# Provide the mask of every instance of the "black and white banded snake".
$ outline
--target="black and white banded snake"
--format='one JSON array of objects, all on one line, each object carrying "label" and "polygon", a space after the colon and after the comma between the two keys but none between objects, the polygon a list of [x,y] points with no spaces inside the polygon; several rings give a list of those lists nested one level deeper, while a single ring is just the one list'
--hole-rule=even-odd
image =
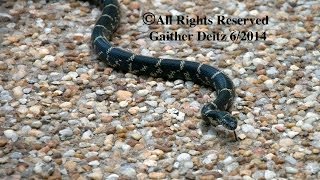
[{"label": "black and white banded snake", "polygon": [[217,97],[214,101],[204,105],[201,110],[201,114],[205,124],[214,126],[221,125],[230,130],[234,131],[235,138],[237,141],[237,137],[235,130],[237,127],[237,120],[227,111],[231,108],[235,94],[234,86],[232,80],[220,70],[214,67],[205,64],[183,60],[157,58],[139,55],[137,55],[119,48],[113,46],[109,41],[114,31],[116,30],[120,23],[120,8],[118,0],[101,0],[92,2],[100,6],[102,10],[102,14],[97,21],[93,29],[91,38],[93,48],[97,54],[99,59],[103,61],[114,69],[139,75],[148,75],[156,77],[160,77],[166,79],[181,79],[205,85],[215,89]]}]

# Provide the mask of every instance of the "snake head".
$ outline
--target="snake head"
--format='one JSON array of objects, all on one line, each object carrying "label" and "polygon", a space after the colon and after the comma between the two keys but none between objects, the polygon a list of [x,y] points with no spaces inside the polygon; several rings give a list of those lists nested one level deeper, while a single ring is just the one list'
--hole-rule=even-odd
[{"label": "snake head", "polygon": [[237,120],[233,117],[231,116],[229,112],[223,111],[219,111],[216,113],[219,113],[218,118],[216,119],[219,123],[220,124],[224,126],[226,128],[230,130],[235,130],[237,127]]},{"label": "snake head", "polygon": [[221,125],[230,130],[235,130],[237,127],[237,121],[230,113],[226,111],[214,110],[211,109],[210,106],[207,105],[202,108],[202,116],[205,122],[214,126]]}]

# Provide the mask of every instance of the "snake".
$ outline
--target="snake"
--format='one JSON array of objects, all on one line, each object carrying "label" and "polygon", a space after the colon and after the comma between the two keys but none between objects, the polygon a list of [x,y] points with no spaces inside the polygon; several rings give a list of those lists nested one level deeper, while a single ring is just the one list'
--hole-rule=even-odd
[{"label": "snake", "polygon": [[176,59],[158,58],[135,54],[121,48],[114,46],[111,42],[112,35],[117,29],[120,24],[120,5],[118,0],[108,0],[92,1],[89,2],[101,7],[102,15],[97,19],[91,34],[91,41],[93,49],[97,55],[98,59],[104,62],[108,66],[113,68],[113,69],[138,75],[143,75],[161,78],[171,80],[179,79],[187,81],[192,81],[197,84],[208,86],[216,91],[216,99],[204,105],[201,110],[201,116],[205,124],[215,126],[221,125],[227,129],[233,131],[236,141],[237,137],[235,130],[237,127],[237,119],[230,114],[230,112],[235,96],[235,90],[233,82],[227,75],[217,68],[209,65],[192,61],[182,60]]}]

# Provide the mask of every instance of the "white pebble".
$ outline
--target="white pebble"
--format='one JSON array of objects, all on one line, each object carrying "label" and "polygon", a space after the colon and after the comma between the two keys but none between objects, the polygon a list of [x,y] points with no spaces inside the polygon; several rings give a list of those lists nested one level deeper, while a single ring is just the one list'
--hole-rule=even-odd
[{"label": "white pebble", "polygon": [[96,94],[99,95],[104,95],[105,93],[105,91],[103,90],[98,89],[100,90],[96,90]]},{"label": "white pebble", "polygon": [[190,161],[191,159],[191,155],[187,153],[181,153],[179,156],[178,154],[177,161],[181,162],[179,161]]},{"label": "white pebble", "polygon": [[14,87],[12,90],[13,92],[13,96],[18,99],[19,97],[20,99],[23,95],[22,87],[20,86],[16,86],[18,87]]},{"label": "white pebble", "polygon": [[252,60],[254,56],[254,53],[252,52],[248,52],[244,54],[243,57],[243,62],[242,62],[244,66],[250,66],[252,64]]},{"label": "white pebble", "polygon": [[143,113],[148,111],[148,110],[147,106],[144,106],[139,108],[139,112]]},{"label": "white pebble", "polygon": [[78,73],[76,72],[69,72],[68,75],[74,80],[78,77]]},{"label": "white pebble", "polygon": [[147,159],[142,163],[145,165],[150,167],[154,166],[153,167],[157,166],[157,161],[149,159]]},{"label": "white pebble", "polygon": [[301,69],[299,67],[295,65],[291,65],[290,68],[291,70],[295,71]]},{"label": "white pebble", "polygon": [[64,102],[60,104],[59,107],[63,109],[68,109],[72,107],[72,103],[70,102]]},{"label": "white pebble", "polygon": [[182,13],[174,9],[171,9],[170,12],[172,16],[175,16],[182,15]]},{"label": "white pebble", "polygon": [[106,176],[106,180],[117,180],[119,177],[120,176],[116,174],[113,174],[109,175],[107,178]]},{"label": "white pebble", "polygon": [[55,57],[51,55],[46,55],[43,59],[44,62],[51,62],[55,61]]},{"label": "white pebble", "polygon": [[165,88],[163,84],[164,83],[161,83],[157,84],[157,85],[155,89],[157,91],[164,91],[165,89]]},{"label": "white pebble", "polygon": [[157,107],[158,103],[157,101],[145,101],[145,103],[153,107]]},{"label": "white pebble", "polygon": [[264,84],[265,84],[267,88],[272,89],[274,85],[273,80],[269,79],[265,81]]},{"label": "white pebble", "polygon": [[266,170],[265,173],[265,178],[268,180],[268,179],[272,179],[276,177],[276,173],[272,171],[268,170]]},{"label": "white pebble", "polygon": [[71,128],[69,127],[68,127],[64,129],[59,131],[59,134],[63,137],[68,137],[73,135],[73,132]]},{"label": "white pebble", "polygon": [[175,89],[180,89],[184,88],[184,84],[179,84],[177,85],[176,85],[172,88]]},{"label": "white pebble", "polygon": [[230,164],[235,160],[230,156],[227,157],[227,158],[223,160],[223,163],[226,165]]},{"label": "white pebble", "polygon": [[48,162],[47,163],[51,161],[53,159],[49,156],[44,156],[43,158],[44,162]]},{"label": "white pebble", "polygon": [[123,108],[128,106],[128,102],[126,101],[121,101],[119,104],[120,107]]},{"label": "white pebble", "polygon": [[179,113],[176,118],[176,119],[180,121],[184,121],[185,115],[185,113],[181,112],[179,112]]},{"label": "white pebble", "polygon": [[14,142],[17,141],[18,137],[17,133],[13,130],[9,129],[7,130],[5,130],[4,133],[5,137],[9,139]]},{"label": "white pebble", "polygon": [[254,58],[252,61],[252,62],[256,67],[258,64],[267,65],[268,63],[268,62],[260,58]]},{"label": "white pebble", "polygon": [[212,162],[212,161],[217,159],[217,155],[215,154],[209,154],[202,162],[202,163],[207,164],[213,163]]},{"label": "white pebble", "polygon": [[290,131],[287,133],[290,138],[294,138],[295,136],[299,134],[299,132],[291,131]]},{"label": "white pebble", "polygon": [[75,154],[75,150],[72,149],[67,151],[63,154],[63,157],[73,157]]},{"label": "white pebble", "polygon": [[290,174],[294,174],[298,173],[298,170],[296,168],[292,167],[285,167],[286,172]]},{"label": "white pebble", "polygon": [[90,166],[99,166],[100,164],[98,160],[95,160],[88,163]]},{"label": "white pebble", "polygon": [[137,91],[137,94],[140,96],[146,96],[149,92],[149,90],[145,89]]},{"label": "white pebble", "polygon": [[319,172],[320,170],[320,164],[317,162],[311,162],[307,164],[305,168],[306,170],[307,171],[312,174],[315,174]]},{"label": "white pebble", "polygon": [[93,136],[93,134],[91,130],[86,130],[88,131],[85,131],[82,135],[81,139],[84,140],[88,140],[92,138]]},{"label": "white pebble", "polygon": [[302,123],[301,129],[306,131],[310,131],[314,128],[313,125],[312,125],[308,123],[304,123],[303,125]]},{"label": "white pebble", "polygon": [[124,166],[126,167],[121,167],[120,170],[121,173],[126,176],[131,177],[135,177],[136,176],[136,172],[135,169],[131,168],[132,167],[128,167]]},{"label": "white pebble", "polygon": [[136,140],[137,140],[137,141],[141,139],[143,137],[141,135],[137,133],[133,133],[132,135],[131,133],[131,137]]},{"label": "white pebble", "polygon": [[238,47],[238,45],[234,43],[235,44],[232,44],[224,49],[228,50],[227,51],[231,52],[237,49]]},{"label": "white pebble", "polygon": [[285,44],[289,42],[289,40],[285,38],[277,38],[276,40],[275,38],[275,43],[279,45],[281,45]]}]

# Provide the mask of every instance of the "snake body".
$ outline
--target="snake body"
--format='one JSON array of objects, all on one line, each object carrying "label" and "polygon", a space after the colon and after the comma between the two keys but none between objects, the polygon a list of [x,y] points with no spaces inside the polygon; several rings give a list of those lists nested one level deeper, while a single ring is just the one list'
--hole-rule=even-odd
[{"label": "snake body", "polygon": [[209,86],[216,91],[217,98],[202,107],[201,112],[202,117],[206,124],[217,125],[221,125],[230,130],[235,130],[237,127],[237,120],[228,112],[232,105],[235,94],[234,86],[232,80],[217,68],[205,64],[184,60],[166,59],[137,55],[119,48],[113,46],[109,40],[114,32],[120,24],[120,7],[117,0],[103,0],[101,1],[94,1],[94,3],[100,5],[102,10],[102,14],[97,21],[93,29],[91,38],[93,48],[97,54],[99,59],[105,62],[109,66],[113,67],[114,69],[139,75],[148,75],[156,77],[160,77],[166,79],[181,79]]}]

